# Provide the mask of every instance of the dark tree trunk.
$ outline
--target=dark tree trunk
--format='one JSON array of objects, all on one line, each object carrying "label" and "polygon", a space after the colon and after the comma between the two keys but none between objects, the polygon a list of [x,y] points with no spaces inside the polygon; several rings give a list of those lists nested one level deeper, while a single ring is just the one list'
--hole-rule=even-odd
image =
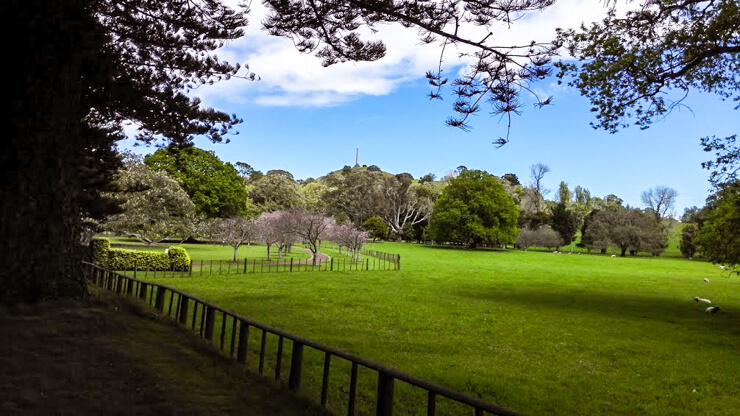
[{"label": "dark tree trunk", "polygon": [[626,255],[627,248],[626,250],[626,248],[622,248],[621,251],[620,257],[625,257]]},{"label": "dark tree trunk", "polygon": [[14,29],[13,37],[21,54],[12,65],[6,65],[12,72],[5,77],[13,82],[10,95],[11,107],[9,141],[3,144],[0,157],[3,174],[0,195],[2,206],[0,221],[0,251],[3,265],[0,277],[0,300],[7,302],[36,301],[48,298],[84,295],[85,291],[80,262],[87,251],[80,243],[85,204],[89,196],[85,191],[88,163],[96,163],[92,158],[85,159],[85,152],[99,136],[81,122],[88,110],[83,103],[84,95],[83,82],[95,50],[94,25],[85,10],[85,0],[55,3],[28,0],[24,2],[11,2],[15,17],[21,26]]}]

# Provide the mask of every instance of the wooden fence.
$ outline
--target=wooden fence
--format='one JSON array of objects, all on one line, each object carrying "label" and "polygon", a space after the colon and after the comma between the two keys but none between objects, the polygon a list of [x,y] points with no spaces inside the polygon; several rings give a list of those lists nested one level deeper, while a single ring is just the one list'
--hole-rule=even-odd
[{"label": "wooden fence", "polygon": [[400,270],[400,255],[398,254],[387,253],[373,250],[366,249],[362,249],[362,254],[365,255],[374,257],[394,264],[397,270]]},{"label": "wooden fence", "polygon": [[270,260],[263,258],[248,258],[233,260],[191,260],[187,271],[155,271],[134,269],[125,273],[136,278],[149,278],[179,276],[225,275],[232,274],[265,273],[300,272],[313,271],[353,271],[398,270],[400,266],[400,256],[380,253],[388,257],[367,255],[371,257],[355,261],[348,257],[332,258],[314,265],[311,260],[288,258]]},{"label": "wooden fence", "polygon": [[[286,354],[288,363],[287,388],[295,392],[303,391],[304,355],[310,348],[323,355],[323,371],[321,375],[320,404],[326,407],[330,388],[330,372],[332,360],[345,360],[350,364],[349,387],[346,408],[347,415],[353,416],[356,412],[358,393],[358,372],[361,367],[377,374],[377,388],[374,395],[375,416],[389,416],[394,414],[394,396],[396,380],[425,391],[426,401],[426,415],[431,416],[437,415],[437,405],[439,398],[446,398],[468,409],[466,413],[478,416],[489,414],[507,416],[517,416],[521,414],[412,376],[362,357],[301,337],[280,329],[258,322],[169,286],[144,281],[103,269],[90,263],[85,263],[84,271],[86,280],[108,291],[138,299],[196,333],[223,353],[242,364],[247,364],[250,333],[260,336],[258,359],[258,373],[264,375],[269,334],[273,339],[272,347],[277,336],[276,352],[274,356],[270,353],[270,360],[274,361],[273,378],[280,382]],[[286,352],[288,340],[290,352]]]}]

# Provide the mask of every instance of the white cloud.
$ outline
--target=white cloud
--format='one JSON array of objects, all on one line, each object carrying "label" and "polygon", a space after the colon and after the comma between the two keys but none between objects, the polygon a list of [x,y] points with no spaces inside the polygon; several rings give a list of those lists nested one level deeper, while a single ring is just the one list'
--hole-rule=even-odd
[{"label": "white cloud", "polygon": [[[230,62],[246,63],[262,80],[255,82],[236,79],[200,88],[194,92],[208,103],[214,100],[236,102],[249,102],[269,106],[328,106],[340,104],[364,95],[387,95],[406,82],[423,78],[425,71],[438,67],[440,45],[420,45],[416,30],[403,28],[399,25],[382,25],[377,33],[364,39],[382,39],[387,47],[386,56],[375,62],[343,63],[324,68],[319,59],[312,55],[299,54],[290,39],[269,36],[261,28],[260,19],[266,14],[263,4],[253,4],[250,25],[245,29],[245,36],[218,52],[218,56]],[[556,27],[577,27],[582,23],[601,19],[605,13],[604,5],[592,0],[562,0],[543,12],[534,12],[515,22],[508,28],[503,24],[492,27],[492,41],[499,45],[527,44],[533,40],[548,41],[554,38]],[[445,67],[464,70],[465,58],[459,59],[456,54],[465,51],[448,48],[444,61]],[[483,38],[487,32],[486,28],[475,27],[462,34],[474,39]]]}]

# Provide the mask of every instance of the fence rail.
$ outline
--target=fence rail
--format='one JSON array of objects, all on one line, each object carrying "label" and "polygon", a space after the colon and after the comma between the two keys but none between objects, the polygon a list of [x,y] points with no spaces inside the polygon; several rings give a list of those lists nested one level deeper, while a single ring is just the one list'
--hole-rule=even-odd
[{"label": "fence rail", "polygon": [[360,259],[356,261],[348,257],[330,258],[315,265],[308,259],[297,259],[285,257],[281,259],[247,258],[232,260],[191,260],[187,271],[155,271],[137,268],[135,264],[133,269],[126,272],[136,278],[142,277],[151,278],[170,276],[194,276],[240,274],[320,271],[371,271],[398,270],[401,264],[397,259],[377,257],[368,254],[371,258]]},{"label": "fence rail", "polygon": [[398,380],[427,391],[426,415],[432,416],[436,414],[438,396],[445,397],[465,406],[476,416],[481,416],[486,413],[504,416],[520,416],[521,414],[412,376],[395,369],[355,355],[253,320],[177,289],[161,284],[148,282],[103,269],[91,263],[84,263],[85,280],[111,292],[139,299],[156,310],[195,332],[202,338],[239,363],[247,364],[250,329],[254,328],[260,331],[259,363],[258,372],[264,374],[268,334],[278,337],[274,369],[274,379],[280,381],[286,339],[291,343],[289,371],[287,381],[289,390],[298,392],[302,389],[305,349],[310,348],[323,353],[324,359],[321,387],[320,404],[326,407],[329,391],[331,359],[335,357],[348,361],[351,365],[347,411],[348,416],[354,415],[357,402],[357,379],[359,366],[377,372],[377,389],[375,397],[376,416],[393,416],[394,400],[394,382]]},{"label": "fence rail", "polygon": [[400,254],[387,253],[379,251],[367,249],[362,249],[362,254],[380,259],[386,261],[390,262],[396,265],[396,269],[400,270]]}]

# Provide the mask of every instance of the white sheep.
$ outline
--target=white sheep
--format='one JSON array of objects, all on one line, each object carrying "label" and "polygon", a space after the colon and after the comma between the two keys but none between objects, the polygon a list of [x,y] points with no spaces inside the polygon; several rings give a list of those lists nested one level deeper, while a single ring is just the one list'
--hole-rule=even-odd
[{"label": "white sheep", "polygon": [[708,278],[704,278],[703,280],[705,283],[709,283],[710,282]]},{"label": "white sheep", "polygon": [[617,256],[613,254],[613,255],[610,256],[613,258],[615,258]]},{"label": "white sheep", "polygon": [[705,313],[710,314],[715,314],[717,313],[722,309],[718,306],[710,306],[712,307],[708,307],[705,311]]},{"label": "white sheep", "polygon": [[730,270],[730,267],[729,266],[725,266],[721,265],[720,264],[719,269],[724,270]]},{"label": "white sheep", "polygon": [[695,297],[694,300],[695,302],[700,303],[700,302],[710,304],[712,303],[711,300],[697,297]]}]

